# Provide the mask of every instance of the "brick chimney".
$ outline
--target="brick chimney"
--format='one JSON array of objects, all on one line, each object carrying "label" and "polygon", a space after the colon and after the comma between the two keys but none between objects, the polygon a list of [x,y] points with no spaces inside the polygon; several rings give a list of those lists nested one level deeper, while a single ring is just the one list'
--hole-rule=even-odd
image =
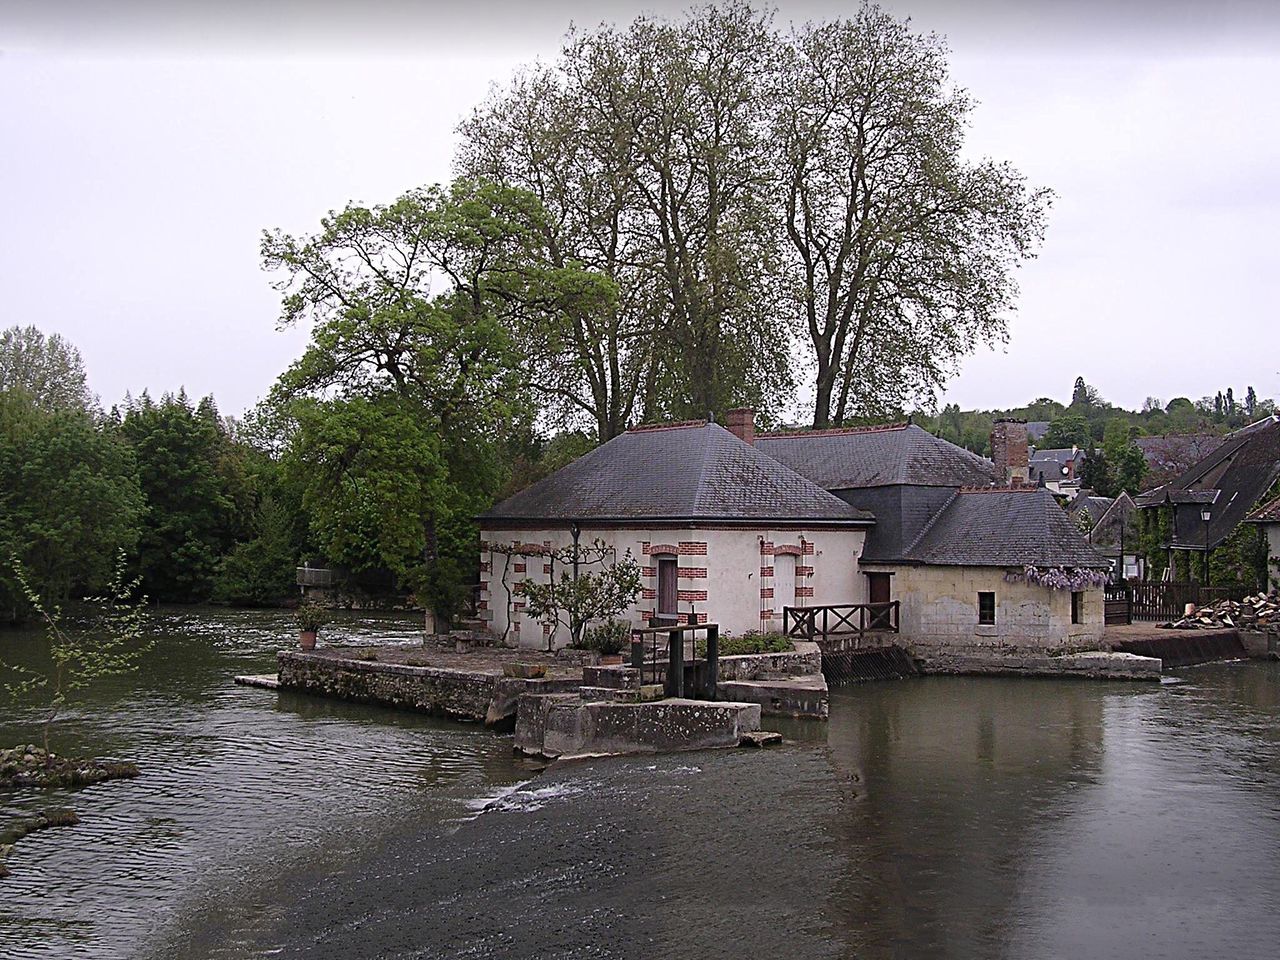
[{"label": "brick chimney", "polygon": [[1026,421],[1012,418],[1003,418],[995,421],[990,436],[990,441],[997,482],[1003,482],[1011,486],[1018,486],[1029,482],[1029,466]]},{"label": "brick chimney", "polygon": [[745,443],[754,445],[755,430],[754,425],[755,410],[751,408],[739,408],[727,411],[726,416],[726,428]]}]

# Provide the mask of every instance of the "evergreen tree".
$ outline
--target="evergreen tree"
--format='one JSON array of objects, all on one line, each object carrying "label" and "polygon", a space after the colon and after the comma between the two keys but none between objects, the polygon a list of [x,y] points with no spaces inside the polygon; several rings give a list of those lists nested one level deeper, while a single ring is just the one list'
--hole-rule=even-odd
[{"label": "evergreen tree", "polygon": [[156,403],[145,393],[127,408],[120,430],[133,449],[148,507],[140,542],[140,567],[145,591],[154,599],[183,602],[209,600],[220,560],[244,529],[244,485],[230,451],[231,443],[210,397],[194,408],[183,390]]}]

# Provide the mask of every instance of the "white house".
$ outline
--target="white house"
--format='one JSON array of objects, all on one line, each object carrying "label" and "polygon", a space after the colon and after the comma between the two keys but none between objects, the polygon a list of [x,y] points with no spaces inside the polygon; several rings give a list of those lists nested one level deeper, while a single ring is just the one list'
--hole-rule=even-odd
[{"label": "white house", "polygon": [[873,518],[775,461],[718,424],[698,421],[632,429],[496,506],[481,517],[481,587],[478,612],[495,634],[522,647],[560,647],[570,642],[567,629],[538,622],[528,615],[516,585],[528,578],[542,583],[560,574],[549,554],[574,542],[605,541],[619,558],[629,552],[642,566],[643,594],[627,615],[637,627],[655,618],[713,620],[728,634],[780,629],[783,607],[821,603],[865,603],[866,586],[856,564]]}]

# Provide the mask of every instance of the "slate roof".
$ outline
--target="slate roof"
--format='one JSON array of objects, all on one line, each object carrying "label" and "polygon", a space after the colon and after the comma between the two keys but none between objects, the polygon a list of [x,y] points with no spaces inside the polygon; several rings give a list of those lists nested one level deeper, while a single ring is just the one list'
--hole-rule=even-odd
[{"label": "slate roof", "polygon": [[1224,438],[1218,435],[1206,434],[1186,434],[1180,435],[1142,436],[1134,438],[1134,442],[1142,452],[1147,463],[1149,481],[1153,486],[1167,482],[1184,472],[1223,443]]},{"label": "slate roof", "polygon": [[1029,457],[1029,474],[1031,482],[1038,482],[1043,479],[1048,482],[1059,481],[1068,478],[1068,474],[1062,472],[1064,467],[1076,460],[1075,468],[1071,476],[1078,476],[1086,454],[1084,450],[1068,448],[1052,448],[1040,450],[1036,448]]},{"label": "slate roof", "polygon": [[804,522],[867,526],[875,522],[872,514],[849,505],[715,423],[694,422],[633,429],[609,441],[480,515],[482,524],[489,527],[509,521],[566,523],[572,521],[632,523],[641,521]]},{"label": "slate roof", "polygon": [[[1172,503],[1175,510],[1174,530],[1170,546],[1185,549],[1215,548],[1228,538],[1239,523],[1252,513],[1257,502],[1280,477],[1280,417],[1268,417],[1228,435],[1219,446],[1172,482],[1145,492],[1137,500],[1139,507],[1154,507]],[[1211,519],[1207,531],[1200,519],[1200,509],[1209,502]]]},{"label": "slate roof", "polygon": [[1261,506],[1247,517],[1248,522],[1269,523],[1280,523],[1280,497],[1277,498]]},{"label": "slate roof", "polygon": [[1050,426],[1050,421],[1028,421],[1026,425],[1028,439],[1033,442],[1039,440],[1047,433]]},{"label": "slate roof", "polygon": [[991,461],[932,435],[917,425],[896,424],[879,427],[807,431],[780,434],[757,434],[756,448],[829,491],[902,484],[949,487],[989,485],[995,481],[995,471]]},{"label": "slate roof", "polygon": [[1059,566],[1107,569],[1109,562],[1088,544],[1050,493],[1042,488],[960,490],[905,550],[903,560],[912,563],[973,566]]}]

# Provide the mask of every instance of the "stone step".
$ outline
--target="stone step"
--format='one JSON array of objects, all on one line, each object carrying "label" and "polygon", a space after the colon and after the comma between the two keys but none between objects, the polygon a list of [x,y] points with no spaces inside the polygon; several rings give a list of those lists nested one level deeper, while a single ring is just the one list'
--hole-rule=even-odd
[{"label": "stone step", "polygon": [[640,672],[634,668],[619,666],[583,666],[583,681],[585,685],[595,687],[635,691],[640,689]]},{"label": "stone step", "polygon": [[607,687],[583,685],[580,689],[581,700],[589,702],[639,702],[641,693],[637,690],[625,690],[611,687]]}]

